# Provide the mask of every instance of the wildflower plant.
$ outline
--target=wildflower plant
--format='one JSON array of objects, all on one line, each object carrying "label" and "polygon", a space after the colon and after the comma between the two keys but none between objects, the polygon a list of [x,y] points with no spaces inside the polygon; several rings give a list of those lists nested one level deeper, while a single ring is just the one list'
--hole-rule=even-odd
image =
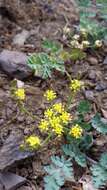
[{"label": "wildflower plant", "polygon": [[[101,118],[100,114],[96,114],[93,118],[86,122],[85,118],[86,114],[90,114],[91,110],[91,105],[88,100],[83,100],[79,102],[76,108],[76,113],[72,112],[71,106],[72,102],[78,93],[84,85],[81,80],[75,79],[71,79],[69,85],[70,91],[70,95],[71,101],[62,102],[57,100],[57,94],[54,90],[50,89],[46,90],[44,94],[44,98],[45,98],[48,104],[46,104],[46,109],[44,110],[44,114],[39,123],[38,127],[39,131],[38,135],[33,134],[29,136],[24,138],[24,142],[20,146],[21,150],[27,149],[28,151],[32,151],[37,150],[41,148],[50,142],[55,139],[63,143],[61,147],[62,151],[61,156],[51,156],[51,164],[43,167],[47,174],[44,178],[44,182],[45,190],[59,190],[61,186],[63,186],[66,180],[69,181],[75,181],[74,177],[73,164],[74,162],[81,167],[86,168],[88,159],[87,153],[93,145],[93,137],[92,130],[96,130],[98,133],[102,133],[103,135],[107,135],[107,124]],[[90,167],[93,181],[95,187],[101,187],[105,185],[107,179],[106,170],[106,161],[107,155],[105,154],[101,156],[100,161]],[[16,88],[15,87],[14,92],[15,100],[17,100],[21,109],[19,110],[23,111],[35,119],[35,118],[24,106],[24,101],[26,97],[24,87]],[[64,144],[62,139],[65,139]]]}]

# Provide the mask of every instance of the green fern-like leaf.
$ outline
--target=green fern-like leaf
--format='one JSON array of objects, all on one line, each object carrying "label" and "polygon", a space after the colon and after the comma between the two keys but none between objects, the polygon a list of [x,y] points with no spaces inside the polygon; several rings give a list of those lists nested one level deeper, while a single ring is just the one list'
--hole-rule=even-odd
[{"label": "green fern-like leaf", "polygon": [[93,127],[98,131],[103,134],[107,134],[107,123],[104,123],[101,118],[100,114],[97,113],[94,117],[91,122]]},{"label": "green fern-like leaf", "polygon": [[68,157],[69,155],[71,159],[72,157],[78,164],[79,165],[82,167],[86,167],[87,163],[86,165],[86,158],[85,154],[81,152],[77,146],[73,144],[68,144],[63,146],[62,147],[62,148],[64,152]]},{"label": "green fern-like leaf", "polygon": [[62,156],[61,158],[57,156],[52,156],[51,158],[52,164],[48,166],[44,167],[45,171],[49,174],[45,177],[44,178],[45,186],[45,190],[59,190],[61,186],[63,186],[66,180],[72,179],[73,181],[73,172],[72,163],[70,159],[68,160],[64,160],[66,159]]},{"label": "green fern-like leaf", "polygon": [[92,177],[94,185],[96,188],[100,188],[104,186],[106,184],[107,180],[107,153],[103,153],[100,160],[97,164],[92,166],[91,169],[92,173]]},{"label": "green fern-like leaf", "polygon": [[43,48],[48,50],[52,52],[53,53],[59,53],[60,52],[62,47],[61,46],[61,45],[55,42],[51,41],[47,39],[43,41]]},{"label": "green fern-like leaf", "polygon": [[85,58],[86,57],[86,53],[79,49],[72,49],[72,50],[70,58],[74,61],[79,60],[77,59],[81,60]]},{"label": "green fern-like leaf", "polygon": [[29,57],[27,63],[35,73],[35,75],[39,76],[45,79],[49,77],[51,77],[52,72],[54,69],[64,73],[65,72],[64,61],[60,59],[58,58],[60,57],[54,56],[50,56],[46,53],[42,52],[41,53],[33,54],[30,56]]},{"label": "green fern-like leaf", "polygon": [[90,103],[88,102],[90,101],[83,100],[82,102],[81,100],[78,106],[77,111],[82,114],[88,113],[90,111],[91,107]]}]

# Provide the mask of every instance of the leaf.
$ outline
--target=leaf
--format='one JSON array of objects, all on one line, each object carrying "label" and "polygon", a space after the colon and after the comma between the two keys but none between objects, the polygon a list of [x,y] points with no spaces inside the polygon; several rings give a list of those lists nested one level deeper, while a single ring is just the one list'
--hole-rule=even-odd
[{"label": "leaf", "polygon": [[54,176],[47,176],[45,177],[44,178],[45,186],[45,190],[59,190],[60,187],[58,185],[53,177]]},{"label": "leaf", "polygon": [[101,166],[107,169],[107,153],[103,153],[101,156],[100,162]]},{"label": "leaf", "polygon": [[53,53],[56,53],[60,51],[61,49],[61,45],[55,42],[51,41],[47,39],[45,40],[44,40],[42,45],[43,47],[43,48],[47,49]]},{"label": "leaf", "polygon": [[35,75],[36,75],[40,76],[45,79],[49,77],[51,77],[52,72],[54,69],[64,73],[65,71],[64,61],[60,59],[59,58],[59,57],[51,55],[51,56],[46,53],[40,52],[42,53],[33,54],[30,56],[29,57],[27,63],[31,68],[33,71],[34,69]]},{"label": "leaf", "polygon": [[96,164],[91,167],[92,175],[93,182],[95,187],[98,188],[100,188],[104,186],[105,184],[106,186],[107,178],[107,153],[103,153],[101,156],[100,161]]},{"label": "leaf", "polygon": [[71,55],[69,52],[63,50],[63,51],[60,52],[59,56],[62,60],[66,61],[70,59]]},{"label": "leaf", "polygon": [[44,167],[45,171],[49,174],[48,175],[44,177],[45,186],[45,190],[59,190],[61,186],[63,186],[66,180],[72,179],[73,181],[73,172],[72,163],[70,159],[66,160],[65,159],[63,156],[61,158],[57,156],[52,156],[51,158],[52,164],[48,166]]},{"label": "leaf", "polygon": [[107,134],[107,123],[105,123],[103,122],[101,117],[100,114],[97,113],[91,121],[93,127],[98,131],[103,134]]},{"label": "leaf", "polygon": [[81,100],[78,106],[77,111],[82,114],[84,114],[90,112],[91,108],[91,103],[90,105],[89,101],[85,100],[82,101]]},{"label": "leaf", "polygon": [[89,150],[90,148],[93,144],[93,139],[92,135],[88,134],[85,134],[81,140],[80,144],[80,148],[83,150]]},{"label": "leaf", "polygon": [[72,49],[71,56],[70,57],[73,61],[80,60],[81,60],[86,57],[85,51],[84,53],[82,50],[78,49]]},{"label": "leaf", "polygon": [[68,157],[69,155],[71,159],[72,157],[78,164],[79,165],[82,167],[86,167],[87,163],[86,165],[86,158],[85,154],[80,151],[78,147],[74,144],[68,144],[63,146],[62,147],[62,148],[64,152]]}]

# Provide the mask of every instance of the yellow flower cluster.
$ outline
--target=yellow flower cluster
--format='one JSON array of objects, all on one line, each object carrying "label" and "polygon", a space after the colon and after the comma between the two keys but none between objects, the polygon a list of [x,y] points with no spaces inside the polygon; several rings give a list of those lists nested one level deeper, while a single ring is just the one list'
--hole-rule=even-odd
[{"label": "yellow flower cluster", "polygon": [[44,95],[44,98],[45,96],[47,100],[50,101],[54,100],[56,97],[56,93],[52,90],[47,90]]},{"label": "yellow flower cluster", "polygon": [[20,100],[24,100],[25,98],[25,92],[24,88],[18,88],[15,92],[15,96]]},{"label": "yellow flower cluster", "polygon": [[29,148],[34,149],[39,147],[41,143],[39,137],[37,136],[31,136],[29,137],[25,140],[26,145],[27,143],[29,147]]},{"label": "yellow flower cluster", "polygon": [[42,132],[49,132],[53,131],[54,133],[60,137],[63,134],[64,130],[64,125],[69,123],[71,119],[70,113],[67,112],[64,108],[63,104],[61,103],[55,103],[55,104],[50,107],[52,108],[48,108],[44,113],[44,119],[42,119],[40,123],[39,128]]},{"label": "yellow flower cluster", "polygon": [[77,124],[73,126],[70,131],[69,134],[75,138],[76,138],[76,139],[81,137],[82,135],[83,129]]},{"label": "yellow flower cluster", "polygon": [[75,79],[71,81],[70,88],[74,93],[80,90],[82,86],[82,82],[79,80]]}]

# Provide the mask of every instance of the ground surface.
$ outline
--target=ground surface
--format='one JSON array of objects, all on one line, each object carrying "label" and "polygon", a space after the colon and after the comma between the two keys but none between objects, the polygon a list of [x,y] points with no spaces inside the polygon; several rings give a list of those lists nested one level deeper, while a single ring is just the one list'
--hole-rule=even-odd
[{"label": "ground surface", "polygon": [[[25,104],[30,111],[38,117],[34,120],[24,114],[20,113],[17,107],[16,102],[12,99],[10,91],[11,81],[5,74],[1,72],[0,75],[0,146],[2,147],[5,141],[9,135],[13,131],[21,130],[24,135],[28,135],[34,132],[38,133],[37,126],[40,119],[42,117],[45,105],[45,101],[43,99],[43,94],[47,88],[52,88],[58,93],[58,98],[64,101],[69,93],[68,84],[69,86],[69,81],[66,76],[56,72],[53,74],[52,78],[48,80],[34,79],[29,79],[25,82],[26,96],[26,102]],[[76,100],[73,105],[78,104],[79,100],[85,98],[91,101],[93,109],[93,114],[97,111],[101,112],[103,117],[107,120],[107,61],[104,65],[104,60],[107,54],[107,45],[103,48],[95,52],[89,52],[85,60],[81,61],[74,62],[70,62],[66,63],[69,72],[73,78],[76,78],[79,74],[79,78],[85,82],[86,86],[85,90],[78,95]],[[24,186],[17,190],[43,190],[43,177],[44,173],[43,169],[43,165],[49,163],[49,156],[54,154],[59,153],[59,145],[55,143],[51,143],[50,145],[38,153],[32,158],[21,163],[16,166],[8,169],[22,176],[27,177],[28,181],[26,187]],[[35,49],[35,35],[30,35],[25,44],[20,47],[12,44],[14,37],[18,31],[23,30],[22,26],[18,28],[14,23],[6,19],[5,21],[6,25],[0,31],[0,50],[5,49],[20,50],[27,53],[37,51],[37,46]],[[95,159],[103,150],[107,150],[107,138],[103,139],[100,135],[95,141],[100,145],[99,151],[98,148],[96,154],[91,156]],[[78,184],[70,184],[68,183],[61,189],[66,190],[82,190],[82,185]],[[34,30],[33,25],[30,29]]]}]

